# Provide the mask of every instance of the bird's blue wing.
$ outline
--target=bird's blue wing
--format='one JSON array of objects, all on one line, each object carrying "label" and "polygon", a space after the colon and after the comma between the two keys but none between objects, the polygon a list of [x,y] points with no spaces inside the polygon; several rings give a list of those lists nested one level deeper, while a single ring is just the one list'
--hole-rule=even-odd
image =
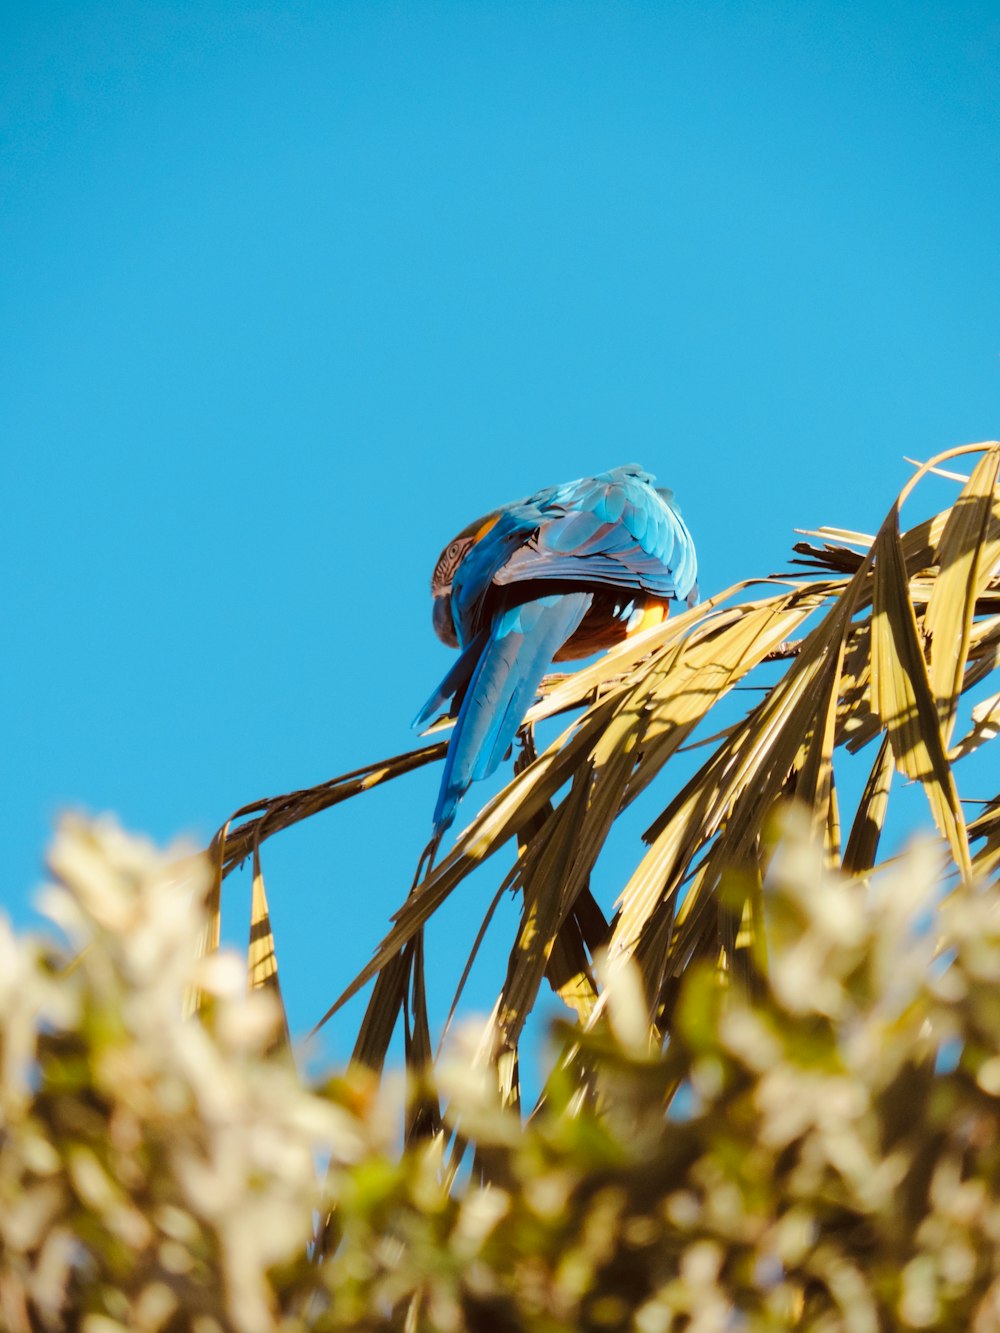
[{"label": "bird's blue wing", "polygon": [[696,582],[696,559],[693,541],[673,499],[653,488],[653,477],[633,465],[554,489],[536,514],[534,535],[513,547],[505,560],[496,562],[490,578],[499,586],[530,580],[570,581],[641,589],[663,597],[688,598]]}]

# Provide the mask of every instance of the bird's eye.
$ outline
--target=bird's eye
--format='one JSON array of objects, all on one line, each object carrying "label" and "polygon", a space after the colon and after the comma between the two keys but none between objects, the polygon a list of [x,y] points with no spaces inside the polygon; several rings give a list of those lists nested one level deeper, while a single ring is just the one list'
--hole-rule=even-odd
[{"label": "bird's eye", "polygon": [[454,539],[442,553],[436,565],[432,578],[432,591],[435,595],[439,595],[449,587],[459,565],[469,547],[472,543],[468,538]]}]

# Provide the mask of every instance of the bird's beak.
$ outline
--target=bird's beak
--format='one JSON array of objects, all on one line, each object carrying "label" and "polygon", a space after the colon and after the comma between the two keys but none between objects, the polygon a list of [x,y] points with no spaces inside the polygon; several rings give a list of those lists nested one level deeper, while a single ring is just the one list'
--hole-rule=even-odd
[{"label": "bird's beak", "polygon": [[433,627],[439,639],[449,646],[455,648],[459,647],[452,617],[450,592],[434,598],[433,607]]}]

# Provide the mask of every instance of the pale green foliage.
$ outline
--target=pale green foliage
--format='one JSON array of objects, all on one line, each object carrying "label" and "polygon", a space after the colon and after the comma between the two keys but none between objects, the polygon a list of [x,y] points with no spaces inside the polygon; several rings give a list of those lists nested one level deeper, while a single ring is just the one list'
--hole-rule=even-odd
[{"label": "pale green foliage", "polygon": [[[754,1000],[707,960],[685,973],[667,1048],[654,1041],[635,965],[618,960],[602,966],[601,1010],[588,1032],[564,1026],[543,1105],[525,1127],[500,1104],[492,1069],[472,1054],[479,1034],[466,1032],[436,1074],[450,1124],[476,1151],[473,1175],[455,1177],[441,1136],[399,1152],[393,1094],[362,1069],[310,1091],[283,1054],[269,1054],[277,1016],[264,993],[248,996],[242,967],[228,954],[196,962],[206,870],[200,859],[163,855],[106,824],[65,823],[50,857],[57,882],[45,904],[67,942],[20,941],[0,926],[0,1322],[6,1329],[165,1330],[380,1329],[493,1330],[883,1328],[995,1329],[1000,1318],[1000,916],[994,892],[966,887],[944,893],[940,847],[920,846],[863,885],[840,877],[794,820],[772,851],[762,899],[768,971]],[[183,1017],[189,987],[207,996],[200,1021]],[[309,1246],[315,1221],[331,1208],[321,1255]]]},{"label": "pale green foliage", "polygon": [[[58,1325],[65,1310],[103,1315],[86,1327],[160,1328],[182,1309],[186,1321],[200,1314],[216,1319],[203,1327],[271,1328],[275,1304],[267,1270],[300,1255],[312,1232],[311,1214],[319,1196],[312,1151],[318,1142],[341,1157],[356,1158],[372,1149],[372,1134],[341,1107],[304,1091],[288,1061],[263,1062],[257,1054],[279,1018],[270,996],[246,991],[244,967],[234,954],[198,959],[199,910],[210,875],[204,860],[165,856],[107,823],[88,825],[73,821],[62,826],[49,859],[60,883],[47,892],[44,907],[67,935],[66,947],[17,942],[0,926],[3,1080],[3,1150],[0,1177],[0,1321],[8,1329]],[[183,1019],[185,990],[196,984],[208,998],[204,1024]]]}]

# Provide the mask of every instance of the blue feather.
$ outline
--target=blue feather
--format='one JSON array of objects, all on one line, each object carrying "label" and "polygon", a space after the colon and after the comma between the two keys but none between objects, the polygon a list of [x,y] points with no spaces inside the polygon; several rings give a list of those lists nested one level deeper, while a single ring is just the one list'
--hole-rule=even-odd
[{"label": "blue feather", "polygon": [[562,554],[577,552],[586,546],[607,523],[592,512],[580,512],[553,521],[544,530],[542,536],[546,548]]},{"label": "blue feather", "polygon": [[646,533],[649,521],[648,517],[647,506],[631,502],[625,509],[622,517],[623,525],[635,540],[641,544]]},{"label": "blue feather", "polygon": [[463,699],[447,755],[434,818],[435,832],[441,832],[451,824],[458,802],[472,781],[491,775],[504,756],[555,652],[573,634],[593,600],[589,592],[541,598],[508,611],[497,618],[489,633]]},{"label": "blue feather", "polygon": [[474,638],[415,717],[411,725],[415,730],[426,726],[459,691],[464,688],[472,675],[487,637],[487,631],[483,630]]},{"label": "blue feather", "polygon": [[622,515],[627,499],[627,492],[625,486],[614,486],[606,488],[595,505],[594,512],[603,522],[616,523]]}]

